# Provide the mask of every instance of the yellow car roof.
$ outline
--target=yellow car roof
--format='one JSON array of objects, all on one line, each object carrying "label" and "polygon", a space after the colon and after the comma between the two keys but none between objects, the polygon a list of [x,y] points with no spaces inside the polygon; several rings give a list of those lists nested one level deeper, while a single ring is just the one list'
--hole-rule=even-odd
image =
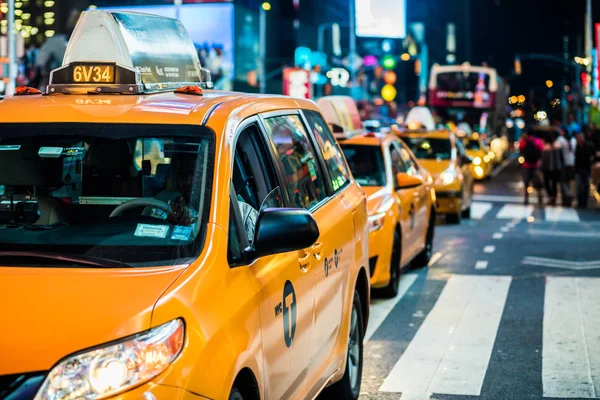
[{"label": "yellow car roof", "polygon": [[342,144],[361,145],[368,146],[380,146],[391,142],[397,139],[393,135],[387,134],[368,134],[369,132],[365,131],[361,134],[359,133],[348,139],[337,139]]},{"label": "yellow car roof", "polygon": [[313,101],[274,95],[263,95],[204,90],[202,96],[170,92],[136,95],[66,95],[62,94],[9,96],[0,101],[0,111],[3,123],[43,123],[66,122],[99,123],[137,123],[160,124],[201,124],[213,109],[218,106],[220,110],[230,108],[232,112],[240,107],[250,105],[260,112],[302,108],[319,111],[316,105]]},{"label": "yellow car roof", "polygon": [[404,138],[414,137],[423,138],[437,138],[446,139],[451,137],[452,133],[446,130],[437,130],[433,131],[429,131],[407,132],[399,132],[395,131],[399,137]]}]

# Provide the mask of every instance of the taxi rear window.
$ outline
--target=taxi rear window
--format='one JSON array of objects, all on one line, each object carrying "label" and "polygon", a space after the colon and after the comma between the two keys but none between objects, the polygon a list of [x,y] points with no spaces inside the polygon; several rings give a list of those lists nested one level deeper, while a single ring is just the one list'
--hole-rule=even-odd
[{"label": "taxi rear window", "polygon": [[386,182],[385,175],[385,166],[381,147],[377,146],[367,146],[349,145],[341,144],[342,150],[347,160],[349,166],[356,181],[363,186],[385,186]]},{"label": "taxi rear window", "polygon": [[0,124],[0,251],[34,250],[76,256],[97,257],[134,265],[169,264],[197,256],[201,250],[207,220],[213,165],[213,135],[206,128],[195,126],[112,124]]}]

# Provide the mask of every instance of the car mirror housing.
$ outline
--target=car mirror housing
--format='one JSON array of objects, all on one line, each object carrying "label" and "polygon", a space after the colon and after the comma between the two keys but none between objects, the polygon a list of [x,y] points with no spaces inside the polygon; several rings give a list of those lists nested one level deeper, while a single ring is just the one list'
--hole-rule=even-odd
[{"label": "car mirror housing", "polygon": [[425,183],[420,177],[412,175],[405,173],[398,173],[396,176],[398,188],[400,189],[404,189],[415,188]]},{"label": "car mirror housing", "polygon": [[267,208],[260,213],[256,223],[253,254],[253,258],[299,250],[307,248],[314,244],[320,235],[318,226],[311,213],[303,209],[285,208]]}]

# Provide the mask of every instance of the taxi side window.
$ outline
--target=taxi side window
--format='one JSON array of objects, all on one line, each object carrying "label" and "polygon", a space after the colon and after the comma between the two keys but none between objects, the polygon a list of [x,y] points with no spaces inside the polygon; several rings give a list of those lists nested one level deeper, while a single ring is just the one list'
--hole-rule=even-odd
[{"label": "taxi side window", "polygon": [[333,190],[336,191],[344,187],[349,180],[349,173],[341,150],[331,131],[319,112],[311,110],[302,110],[308,122],[309,127],[312,131],[315,138],[318,144],[331,180]]},{"label": "taxi side window", "polygon": [[394,146],[398,151],[406,167],[406,173],[410,175],[414,175],[418,174],[418,167],[406,149],[399,145],[395,144],[394,145]]},{"label": "taxi side window", "polygon": [[462,141],[457,138],[455,138],[455,142],[457,149],[457,155],[459,158],[462,157],[466,156],[466,150]]},{"label": "taxi side window", "polygon": [[243,250],[253,244],[255,224],[262,204],[267,201],[269,207],[282,207],[281,203],[273,201],[273,191],[278,185],[271,158],[263,138],[257,125],[252,124],[241,132],[237,139],[236,148],[233,158],[233,167],[231,183],[233,192],[230,207],[228,258],[231,265],[237,265],[241,263]]},{"label": "taxi side window", "polygon": [[397,148],[393,145],[390,145],[390,151],[392,162],[392,170],[394,177],[393,181],[396,182],[395,176],[399,173],[406,173],[407,171],[406,165],[404,163],[401,155]]},{"label": "taxi side window", "polygon": [[299,115],[286,115],[266,118],[265,122],[268,132],[274,143],[278,156],[278,160],[287,182],[288,195],[293,207],[309,209],[327,197],[326,187],[317,156]]}]

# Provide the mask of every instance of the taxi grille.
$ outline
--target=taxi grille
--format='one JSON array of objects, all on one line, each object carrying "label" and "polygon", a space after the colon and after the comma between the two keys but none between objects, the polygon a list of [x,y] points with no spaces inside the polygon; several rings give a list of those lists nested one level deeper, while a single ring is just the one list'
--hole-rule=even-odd
[{"label": "taxi grille", "polygon": [[47,372],[36,372],[32,373],[7,375],[0,375],[0,399],[11,400],[31,400],[35,398],[36,393],[42,384]]}]

